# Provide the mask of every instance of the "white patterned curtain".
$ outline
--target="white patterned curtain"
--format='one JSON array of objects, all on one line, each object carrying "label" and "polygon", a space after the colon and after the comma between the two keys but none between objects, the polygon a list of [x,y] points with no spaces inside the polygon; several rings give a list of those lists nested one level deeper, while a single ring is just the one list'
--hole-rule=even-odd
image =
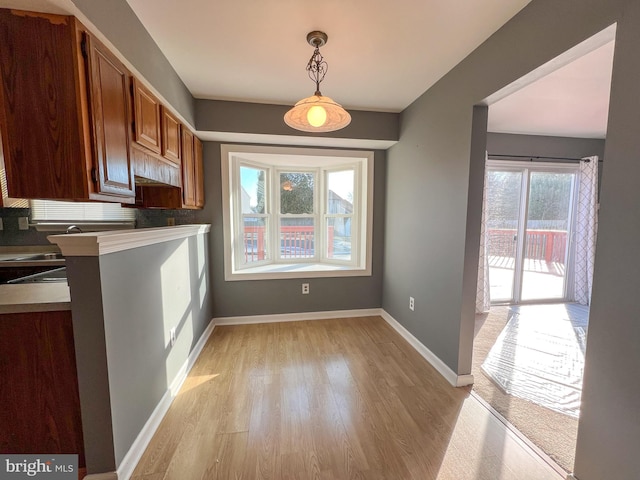
[{"label": "white patterned curtain", "polygon": [[575,301],[584,305],[590,305],[591,297],[597,229],[597,212],[598,156],[583,158],[580,164],[575,241]]},{"label": "white patterned curtain", "polygon": [[487,313],[490,309],[490,288],[489,275],[488,252],[489,243],[488,234],[488,230],[486,226],[487,188],[488,184],[487,178],[486,159],[485,160],[485,173],[483,194],[482,207],[482,211],[479,259],[476,304],[476,313]]}]

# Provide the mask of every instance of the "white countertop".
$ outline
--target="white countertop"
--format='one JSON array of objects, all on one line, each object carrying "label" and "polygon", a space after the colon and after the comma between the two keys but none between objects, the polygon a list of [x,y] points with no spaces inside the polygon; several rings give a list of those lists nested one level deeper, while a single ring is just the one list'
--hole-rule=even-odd
[{"label": "white countertop", "polygon": [[50,283],[10,284],[0,285],[0,314],[30,312],[58,311],[71,309],[69,288],[66,282],[52,282]]}]

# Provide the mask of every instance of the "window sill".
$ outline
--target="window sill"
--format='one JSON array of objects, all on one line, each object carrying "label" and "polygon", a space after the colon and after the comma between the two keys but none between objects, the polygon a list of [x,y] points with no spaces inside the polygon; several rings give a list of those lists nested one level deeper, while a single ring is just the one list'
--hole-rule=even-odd
[{"label": "window sill", "polygon": [[272,264],[235,271],[229,274],[225,271],[225,281],[263,280],[286,279],[322,278],[341,277],[366,276],[371,276],[370,269],[359,268],[347,266],[328,264],[298,264]]}]

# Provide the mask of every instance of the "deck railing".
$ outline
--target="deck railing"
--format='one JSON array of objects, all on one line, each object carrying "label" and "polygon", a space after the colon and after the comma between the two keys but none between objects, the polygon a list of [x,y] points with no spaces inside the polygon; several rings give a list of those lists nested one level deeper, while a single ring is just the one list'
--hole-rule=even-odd
[{"label": "deck railing", "polygon": [[[542,260],[549,262],[565,263],[567,235],[567,231],[557,230],[528,230],[526,234],[525,251],[525,258],[529,259]],[[515,257],[516,251],[516,239],[517,231],[514,229],[489,229],[488,233],[489,237],[489,248],[488,252],[489,256]]]},{"label": "deck railing", "polygon": [[[308,258],[315,256],[315,232],[314,226],[280,226],[280,258]],[[245,226],[244,231],[244,248],[245,262],[249,263],[266,259],[265,226]],[[334,228],[331,225],[328,229],[328,256],[331,257],[333,253]]]}]

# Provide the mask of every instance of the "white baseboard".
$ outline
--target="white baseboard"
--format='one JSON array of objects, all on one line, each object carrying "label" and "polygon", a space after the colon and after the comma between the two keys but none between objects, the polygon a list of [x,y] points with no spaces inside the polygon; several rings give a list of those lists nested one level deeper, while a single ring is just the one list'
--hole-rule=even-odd
[{"label": "white baseboard", "polygon": [[129,450],[118,467],[117,472],[93,475],[89,475],[84,479],[91,480],[128,480],[132,474],[139,461],[174,399],[177,394],[215,327],[215,322],[211,321],[190,353],[174,379],[131,446]]},{"label": "white baseboard", "polygon": [[213,320],[216,325],[235,325],[300,321],[329,319],[338,318],[349,318],[382,315],[383,310],[379,308],[373,309],[347,310],[295,313],[264,315],[227,317],[218,317]]},{"label": "white baseboard", "polygon": [[470,374],[458,375],[452,370],[436,355],[432,352],[386,311],[382,310],[381,317],[393,328],[421,355],[454,387],[462,387],[474,384],[474,377]]}]

